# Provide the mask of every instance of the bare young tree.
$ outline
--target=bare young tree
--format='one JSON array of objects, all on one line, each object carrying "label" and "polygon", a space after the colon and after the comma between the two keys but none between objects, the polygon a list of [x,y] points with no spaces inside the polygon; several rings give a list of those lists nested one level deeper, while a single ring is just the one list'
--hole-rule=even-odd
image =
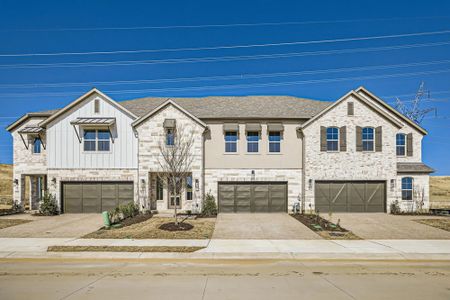
[{"label": "bare young tree", "polygon": [[174,211],[175,225],[179,225],[177,214],[177,202],[176,197],[182,195],[186,187],[185,180],[191,173],[191,168],[194,157],[193,149],[194,139],[194,133],[193,129],[177,125],[173,128],[170,135],[164,134],[158,145],[160,154],[158,158],[158,163],[160,167],[160,171],[157,176],[169,192],[169,200],[170,202],[173,196],[174,206]]}]

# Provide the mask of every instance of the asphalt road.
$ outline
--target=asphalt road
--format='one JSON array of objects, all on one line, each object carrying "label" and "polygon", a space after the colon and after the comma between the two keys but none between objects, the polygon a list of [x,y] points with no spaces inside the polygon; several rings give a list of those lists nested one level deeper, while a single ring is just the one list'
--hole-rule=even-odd
[{"label": "asphalt road", "polygon": [[195,263],[175,261],[102,261],[34,260],[0,260],[0,299],[159,299],[328,299],[450,299],[450,262],[319,262],[271,261],[209,262]]}]

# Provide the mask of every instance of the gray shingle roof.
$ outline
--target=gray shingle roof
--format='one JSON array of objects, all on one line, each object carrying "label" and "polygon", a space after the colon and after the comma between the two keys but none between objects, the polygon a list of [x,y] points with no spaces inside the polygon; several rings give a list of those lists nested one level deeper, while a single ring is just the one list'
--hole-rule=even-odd
[{"label": "gray shingle roof", "polygon": [[397,163],[397,172],[400,173],[433,173],[435,170],[421,162],[415,163],[403,162],[405,163]]},{"label": "gray shingle roof", "polygon": [[[280,118],[309,119],[331,104],[333,102],[306,99],[288,96],[244,96],[240,97],[228,96],[210,96],[212,97],[194,98],[170,98],[173,101],[200,119],[219,118]],[[150,97],[118,102],[122,105],[136,115],[141,116],[159,106],[169,98],[154,98]]]}]

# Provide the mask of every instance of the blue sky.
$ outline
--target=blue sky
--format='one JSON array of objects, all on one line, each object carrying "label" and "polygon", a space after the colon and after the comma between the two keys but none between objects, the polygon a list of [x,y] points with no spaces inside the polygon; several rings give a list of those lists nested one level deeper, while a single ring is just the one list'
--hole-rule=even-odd
[{"label": "blue sky", "polygon": [[[118,100],[126,100],[146,96],[264,95],[290,95],[323,100],[335,100],[350,90],[363,85],[390,103],[398,96],[410,101],[422,80],[431,94],[424,107],[437,108],[437,117],[430,114],[422,124],[430,133],[424,140],[423,161],[436,169],[438,175],[450,175],[449,141],[450,118],[450,1],[411,2],[407,1],[308,1],[71,1],[2,1],[0,5],[0,75],[0,126],[4,128],[17,117],[29,112],[62,107],[94,86]],[[11,135],[5,130],[0,130],[0,163],[12,163]],[[91,52],[115,52],[101,54]]]}]

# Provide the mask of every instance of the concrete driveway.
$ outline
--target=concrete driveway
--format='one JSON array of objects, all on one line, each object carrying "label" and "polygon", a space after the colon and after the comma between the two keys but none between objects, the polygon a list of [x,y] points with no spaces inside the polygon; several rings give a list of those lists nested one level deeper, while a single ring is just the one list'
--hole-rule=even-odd
[{"label": "concrete driveway", "polygon": [[282,240],[305,239],[303,240],[314,239],[321,239],[321,237],[316,234],[301,223],[287,214],[281,213],[257,213],[253,214],[247,213],[243,214],[239,213],[235,214],[229,213],[231,214],[219,214],[216,221],[215,228],[212,238],[215,239],[259,239]]},{"label": "concrete driveway", "polygon": [[384,213],[333,213],[333,220],[336,221],[340,219],[341,226],[351,231],[358,236],[364,239],[414,239],[418,240],[425,239],[450,239],[450,232],[416,222],[413,220],[424,219],[433,219],[444,218],[446,217],[424,216],[406,216],[392,215]]},{"label": "concrete driveway", "polygon": [[1,216],[0,219],[20,219],[31,220],[32,222],[27,223],[6,228],[0,230],[0,237],[21,238],[43,238],[48,237],[57,238],[76,238],[97,230],[103,225],[101,214],[63,214],[56,216],[33,216],[29,214],[22,214],[18,215]]}]

